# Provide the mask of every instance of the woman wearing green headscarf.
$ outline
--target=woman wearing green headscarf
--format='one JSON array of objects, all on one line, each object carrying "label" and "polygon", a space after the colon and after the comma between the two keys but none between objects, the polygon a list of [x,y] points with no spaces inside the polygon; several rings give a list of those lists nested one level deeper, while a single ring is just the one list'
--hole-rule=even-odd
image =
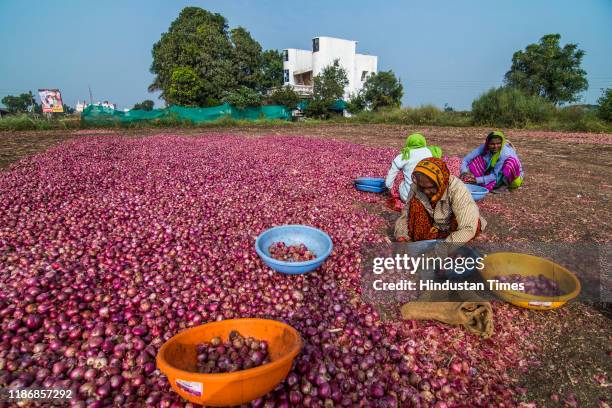
[{"label": "woman wearing green headscarf", "polygon": [[431,157],[437,158],[441,158],[442,154],[442,150],[436,146],[427,146],[425,137],[419,133],[415,133],[408,136],[405,146],[401,151],[393,160],[385,181],[387,187],[391,192],[397,176],[401,171],[403,179],[399,187],[399,196],[403,202],[407,202],[412,182],[412,173],[417,164],[423,159]]},{"label": "woman wearing green headscarf", "polygon": [[484,144],[478,147],[464,157],[461,167],[461,178],[464,182],[481,185],[491,191],[492,190],[506,185],[510,189],[514,189],[522,186],[524,174],[521,163],[515,150],[505,136],[502,131],[493,131],[488,134]]}]

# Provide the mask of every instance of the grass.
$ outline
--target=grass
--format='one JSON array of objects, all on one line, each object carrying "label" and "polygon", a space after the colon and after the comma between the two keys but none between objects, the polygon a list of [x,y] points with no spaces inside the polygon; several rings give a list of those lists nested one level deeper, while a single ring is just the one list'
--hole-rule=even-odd
[{"label": "grass", "polygon": [[353,123],[382,124],[399,124],[422,125],[461,127],[473,126],[470,114],[469,112],[443,111],[432,105],[426,105],[416,108],[405,108],[387,109],[376,112],[362,112],[346,120]]},{"label": "grass", "polygon": [[404,108],[388,110],[377,112],[363,112],[350,118],[344,118],[332,119],[332,121],[347,123],[387,124],[418,125],[456,127],[487,126],[491,127],[556,131],[568,131],[602,133],[612,133],[612,122],[605,122],[598,117],[596,111],[585,109],[581,107],[554,108],[540,121],[526,119],[522,121],[508,124],[507,118],[492,119],[476,121],[471,111],[443,111],[433,105],[427,105],[415,108]]},{"label": "grass", "polygon": [[77,129],[81,127],[79,117],[69,116],[60,118],[48,119],[41,117],[33,116],[25,114],[19,115],[11,115],[0,119],[0,131],[38,130],[69,129]]},{"label": "grass", "polygon": [[78,116],[68,116],[50,119],[29,116],[25,114],[0,118],[0,131],[109,128],[201,128],[206,129],[232,127],[284,127],[317,125],[329,123],[338,124],[390,124],[456,127],[485,126],[536,130],[590,132],[597,133],[612,133],[612,122],[605,122],[597,116],[596,111],[578,107],[553,108],[540,122],[526,119],[509,126],[506,118],[481,120],[476,121],[471,111],[444,111],[432,105],[425,105],[414,108],[405,108],[387,109],[376,112],[362,112],[349,118],[335,116],[327,120],[308,119],[303,121],[293,122],[282,120],[239,120],[227,117],[211,122],[195,123],[170,116],[165,118],[128,123],[113,122],[90,124],[81,121]]}]

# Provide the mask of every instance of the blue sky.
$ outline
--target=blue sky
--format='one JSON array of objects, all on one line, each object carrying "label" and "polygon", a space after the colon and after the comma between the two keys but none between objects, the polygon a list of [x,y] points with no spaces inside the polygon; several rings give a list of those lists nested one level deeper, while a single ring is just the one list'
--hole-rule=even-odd
[{"label": "blue sky", "polygon": [[123,108],[147,98],[158,100],[146,91],[153,78],[149,70],[152,46],[184,6],[197,6],[225,15],[230,27],[245,26],[264,49],[310,48],[312,37],[325,35],[359,41],[358,51],[379,56],[379,70],[392,69],[402,80],[404,87],[403,104],[411,106],[432,103],[441,107],[446,103],[458,109],[469,109],[472,100],[490,87],[500,85],[504,74],[510,66],[513,52],[549,33],[561,33],[563,43],[574,42],[587,52],[582,67],[587,71],[590,86],[582,101],[593,104],[601,93],[601,88],[612,86],[612,0],[537,0],[492,1],[488,0],[442,1],[319,1],[233,0],[181,1],[145,0],[96,2],[65,0],[58,1],[0,0],[0,97],[45,87],[62,89],[66,103],[73,106],[78,99],[88,98],[88,84],[92,89],[95,100],[111,100]]}]

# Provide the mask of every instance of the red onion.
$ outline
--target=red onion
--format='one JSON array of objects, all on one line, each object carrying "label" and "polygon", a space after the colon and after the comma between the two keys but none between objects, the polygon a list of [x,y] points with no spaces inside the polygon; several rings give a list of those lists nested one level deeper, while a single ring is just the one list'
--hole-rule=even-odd
[{"label": "red onion", "polygon": [[[260,317],[284,321],[299,330],[305,344],[287,378],[272,393],[252,402],[251,406],[390,406],[457,405],[460,394],[465,406],[515,405],[515,386],[506,375],[526,359],[524,343],[533,329],[522,313],[506,306],[495,306],[496,331],[505,337],[489,343],[463,335],[458,329],[427,322],[383,321],[361,294],[361,246],[385,242],[386,219],[360,205],[379,206],[383,197],[355,191],[350,181],[360,175],[385,173],[396,149],[371,147],[344,142],[297,137],[242,138],[225,135],[190,137],[162,135],[145,138],[93,137],[80,138],[26,159],[0,176],[0,284],[0,382],[31,381],[21,373],[36,373],[34,380],[45,388],[63,384],[78,389],[79,406],[135,405],[183,406],[183,402],[170,388],[165,377],[155,369],[154,359],[163,342],[182,330],[194,325],[236,317]],[[253,247],[256,236],[273,225],[309,224],[326,231],[335,243],[333,252],[322,267],[308,275],[291,277],[273,272],[262,263]],[[244,365],[260,361],[265,342],[254,343],[238,355]],[[449,353],[462,366],[456,372],[448,364]],[[488,386],[488,395],[466,392]],[[249,172],[244,171],[245,150],[248,154]],[[241,345],[233,340],[225,352]],[[459,159],[446,157],[451,168]]]},{"label": "red onion", "polygon": [[558,282],[552,280],[541,274],[537,276],[529,275],[512,274],[510,275],[497,276],[492,279],[497,280],[502,283],[524,284],[524,293],[532,295],[543,296],[560,296],[564,294],[559,287]]},{"label": "red onion", "polygon": [[284,242],[275,242],[269,246],[268,251],[271,257],[275,259],[287,262],[302,262],[314,259],[316,258],[316,255],[311,251],[303,244],[295,245],[291,245],[287,246]]}]

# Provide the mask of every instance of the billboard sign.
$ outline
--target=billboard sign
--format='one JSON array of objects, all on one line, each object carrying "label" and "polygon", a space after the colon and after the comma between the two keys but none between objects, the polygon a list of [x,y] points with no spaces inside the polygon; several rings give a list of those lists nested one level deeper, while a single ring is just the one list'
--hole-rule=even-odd
[{"label": "billboard sign", "polygon": [[57,89],[39,89],[39,96],[41,101],[42,109],[44,113],[59,113],[63,112],[63,104],[61,96],[61,92]]}]

